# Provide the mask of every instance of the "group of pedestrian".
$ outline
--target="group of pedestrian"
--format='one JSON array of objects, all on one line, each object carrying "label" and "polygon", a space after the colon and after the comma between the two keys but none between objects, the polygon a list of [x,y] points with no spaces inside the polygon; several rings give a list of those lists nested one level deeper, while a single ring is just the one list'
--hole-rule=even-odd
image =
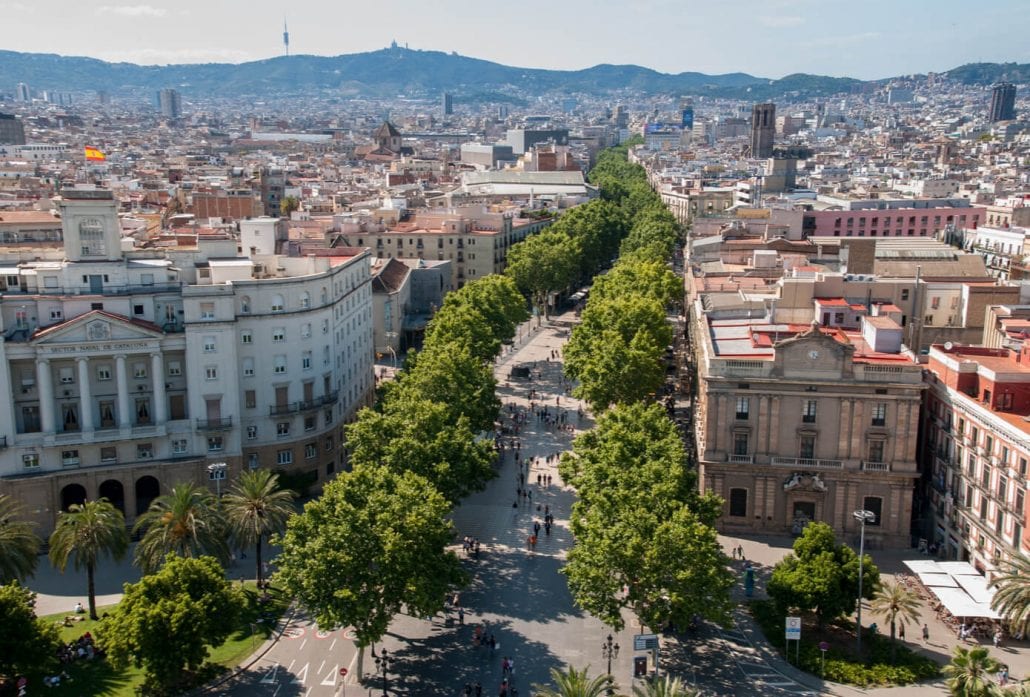
[{"label": "group of pedestrian", "polygon": [[549,487],[552,482],[552,475],[548,474],[538,473],[536,478],[538,486],[545,485]]},{"label": "group of pedestrian", "polygon": [[479,559],[480,547],[480,542],[477,537],[465,536],[463,539],[463,551],[466,556],[471,556],[476,559]]},{"label": "group of pedestrian", "polygon": [[742,545],[739,545],[733,548],[732,553],[734,559],[738,559],[746,561],[746,559]]}]

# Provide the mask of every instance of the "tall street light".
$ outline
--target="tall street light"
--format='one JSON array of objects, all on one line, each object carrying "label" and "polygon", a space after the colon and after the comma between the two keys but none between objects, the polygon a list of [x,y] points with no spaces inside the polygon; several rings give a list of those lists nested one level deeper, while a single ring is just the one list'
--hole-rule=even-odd
[{"label": "tall street light", "polygon": [[375,658],[377,669],[381,671],[383,676],[383,696],[387,697],[388,680],[387,676],[390,660],[387,650],[384,647]]},{"label": "tall street light", "polygon": [[218,462],[208,465],[207,469],[210,479],[216,481],[216,492],[219,499],[221,495],[220,488],[221,481],[226,478],[227,463],[223,462]]},{"label": "tall street light", "polygon": [[607,660],[607,667],[608,683],[607,694],[610,696],[614,694],[612,672],[611,666],[613,658],[617,658],[619,651],[619,647],[618,643],[614,643],[613,637],[610,633],[602,645],[602,657]]},{"label": "tall street light", "polygon": [[876,517],[874,513],[863,509],[854,511],[853,515],[856,520],[860,522],[860,539],[859,562],[858,591],[856,635],[857,639],[857,650],[860,655],[861,647],[862,623],[861,618],[863,590],[863,571],[864,549],[864,532],[866,524],[875,522]]}]

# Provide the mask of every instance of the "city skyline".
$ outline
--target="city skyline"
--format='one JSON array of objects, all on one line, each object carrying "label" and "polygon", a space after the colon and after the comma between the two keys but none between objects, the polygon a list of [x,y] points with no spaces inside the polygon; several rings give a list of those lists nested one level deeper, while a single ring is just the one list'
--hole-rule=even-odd
[{"label": "city skyline", "polygon": [[[520,6],[520,16],[529,21],[524,28],[494,7],[458,0],[448,1],[446,10],[406,0],[391,4],[396,13],[386,18],[378,7],[357,6],[345,9],[305,1],[287,6],[262,0],[249,4],[245,13],[237,3],[206,5],[194,0],[150,0],[87,6],[62,0],[45,12],[21,0],[0,0],[0,14],[8,27],[4,50],[88,56],[108,61],[152,64],[256,61],[282,55],[283,19],[289,23],[291,55],[340,55],[380,49],[395,41],[412,49],[439,50],[521,67],[573,70],[600,64],[635,64],[662,72],[746,73],[775,79],[796,72],[870,79],[947,70],[969,62],[1030,62],[1030,49],[1019,35],[1030,23],[1030,6],[1011,0],[987,0],[969,17],[967,5],[951,0],[923,2],[899,10],[886,0],[869,0],[859,15],[847,14],[847,3],[806,0],[740,0],[733,24],[724,22],[725,7],[713,3],[684,7],[669,0],[570,2],[556,5],[530,0]],[[50,18],[59,15],[66,21],[55,23]]]}]

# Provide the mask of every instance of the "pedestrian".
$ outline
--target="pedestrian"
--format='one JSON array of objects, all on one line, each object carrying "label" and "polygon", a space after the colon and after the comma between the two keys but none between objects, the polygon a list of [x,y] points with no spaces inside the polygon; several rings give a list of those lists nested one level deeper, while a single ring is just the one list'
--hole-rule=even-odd
[{"label": "pedestrian", "polygon": [[924,623],[922,630],[922,634],[924,642],[928,642],[929,638],[929,632],[928,625]]},{"label": "pedestrian", "polygon": [[464,620],[465,614],[463,608],[459,608],[458,612],[459,626],[461,626],[464,624]]},{"label": "pedestrian", "polygon": [[474,686],[475,696],[476,697],[482,697],[482,687],[481,682],[477,681]]},{"label": "pedestrian", "polygon": [[495,636],[491,631],[488,642],[490,647],[491,652],[494,652],[497,646],[497,642]]},{"label": "pedestrian", "polygon": [[508,674],[511,678],[512,677],[514,676],[514,660],[513,658],[509,658],[508,663]]},{"label": "pedestrian", "polygon": [[477,537],[475,541],[474,550],[474,557],[475,559],[479,559],[480,549],[480,542]]},{"label": "pedestrian", "polygon": [[546,522],[544,527],[546,536],[549,536],[551,528],[551,524],[550,522]]},{"label": "pedestrian", "polygon": [[905,625],[906,624],[902,623],[899,626],[899,637],[901,641],[905,641]]},{"label": "pedestrian", "polygon": [[509,661],[507,656],[503,656],[501,665],[502,671],[502,676],[507,676],[508,673]]},{"label": "pedestrian", "polygon": [[537,535],[539,531],[541,526],[539,522],[540,521],[534,521],[533,527],[535,535],[536,533]]},{"label": "pedestrian", "polygon": [[1000,647],[1000,645],[1002,638],[1002,633],[1000,629],[997,629],[993,636],[993,644],[996,649]]},{"label": "pedestrian", "polygon": [[464,695],[467,697],[471,697],[473,689],[471,684],[470,683],[466,683],[464,687]]}]

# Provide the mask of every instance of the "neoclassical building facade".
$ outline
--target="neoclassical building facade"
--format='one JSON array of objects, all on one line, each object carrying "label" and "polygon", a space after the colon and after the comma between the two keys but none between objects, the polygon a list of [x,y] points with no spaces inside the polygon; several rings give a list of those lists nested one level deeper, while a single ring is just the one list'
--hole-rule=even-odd
[{"label": "neoclassical building facade", "polygon": [[221,485],[209,479],[208,465],[225,462],[228,481],[243,468],[267,467],[295,475],[316,488],[344,465],[343,426],[372,397],[372,302],[368,250],[341,250],[334,256],[293,258],[270,253],[242,257],[235,237],[199,241],[195,247],[160,250],[140,250],[122,238],[114,200],[108,191],[66,189],[60,203],[63,242],[60,249],[0,248],[0,359],[0,438],[0,492],[17,497],[43,536],[51,531],[58,512],[81,500],[106,497],[124,511],[130,523],[175,482],[199,481],[214,489]]}]

